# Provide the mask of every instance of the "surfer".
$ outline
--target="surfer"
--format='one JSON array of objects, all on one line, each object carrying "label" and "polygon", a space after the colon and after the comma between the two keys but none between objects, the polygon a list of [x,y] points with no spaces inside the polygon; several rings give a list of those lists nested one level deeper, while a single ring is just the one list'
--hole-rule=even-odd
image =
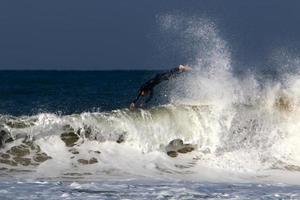
[{"label": "surfer", "polygon": [[[165,81],[175,77],[177,75],[183,72],[191,70],[191,68],[187,65],[179,65],[179,66],[166,72],[157,74],[156,76],[145,83],[139,89],[137,97],[134,99],[130,105],[130,110],[133,110],[136,106],[136,104],[141,97],[141,102],[140,107],[143,107],[144,103],[147,103],[152,99],[153,95],[153,88],[157,85],[163,81]],[[148,96],[146,100],[145,101],[146,96]]]}]

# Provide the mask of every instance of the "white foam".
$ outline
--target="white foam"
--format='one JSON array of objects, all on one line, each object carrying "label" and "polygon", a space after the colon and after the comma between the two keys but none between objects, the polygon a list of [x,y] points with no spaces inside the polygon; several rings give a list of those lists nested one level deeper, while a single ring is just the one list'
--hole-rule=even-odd
[{"label": "white foam", "polygon": [[[89,179],[110,178],[165,178],[185,180],[234,181],[264,181],[281,180],[287,182],[299,183],[300,159],[300,136],[298,132],[300,128],[300,108],[299,104],[300,92],[300,79],[299,74],[284,74],[276,80],[266,80],[259,82],[254,74],[249,73],[241,78],[236,76],[232,71],[230,51],[220,36],[214,24],[207,20],[200,19],[184,20],[170,15],[161,18],[167,31],[174,32],[181,30],[180,35],[187,40],[187,45],[197,41],[199,46],[193,46],[193,50],[201,50],[191,64],[194,69],[190,74],[182,77],[175,82],[170,82],[171,91],[169,95],[171,103],[146,110],[139,110],[132,112],[127,109],[116,110],[109,112],[84,113],[65,116],[43,113],[33,116],[16,119],[23,122],[29,121],[33,124],[26,128],[12,128],[5,125],[13,136],[22,135],[27,136],[40,146],[42,151],[53,158],[48,160],[37,167],[38,176],[62,177],[72,173],[93,175],[86,175]],[[196,150],[188,154],[181,154],[176,158],[172,158],[166,155],[165,146],[172,140],[177,138],[197,146]],[[81,137],[74,147],[78,150],[80,154],[72,155],[59,137],[67,125]],[[96,157],[97,163],[86,165],[78,164],[78,159],[90,159]],[[22,140],[18,140],[7,147],[19,144]],[[117,144],[120,137],[124,137],[124,142]],[[102,152],[97,155],[95,151]]]}]

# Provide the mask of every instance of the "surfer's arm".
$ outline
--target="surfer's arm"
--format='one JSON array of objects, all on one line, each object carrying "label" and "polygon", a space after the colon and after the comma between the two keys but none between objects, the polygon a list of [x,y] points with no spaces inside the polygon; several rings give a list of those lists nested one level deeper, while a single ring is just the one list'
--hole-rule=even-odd
[{"label": "surfer's arm", "polygon": [[135,107],[136,102],[138,101],[141,96],[141,92],[139,92],[136,98],[131,102],[130,107],[129,105],[130,110],[133,110]]},{"label": "surfer's arm", "polygon": [[169,80],[169,79],[174,77],[179,74],[183,72],[191,70],[191,68],[187,65],[179,65],[179,66],[170,70],[169,71],[162,74],[161,75],[161,81],[164,80]]},{"label": "surfer's arm", "polygon": [[135,104],[139,99],[141,97],[140,92],[137,96],[137,97],[131,102]]}]

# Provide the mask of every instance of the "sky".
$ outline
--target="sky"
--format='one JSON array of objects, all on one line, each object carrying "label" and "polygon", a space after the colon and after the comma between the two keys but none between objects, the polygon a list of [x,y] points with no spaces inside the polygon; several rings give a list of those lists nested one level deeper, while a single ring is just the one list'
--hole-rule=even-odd
[{"label": "sky", "polygon": [[191,56],[175,50],[168,44],[173,42],[162,32],[158,21],[159,17],[168,14],[187,16],[204,16],[215,23],[222,37],[228,44],[232,52],[233,60],[241,65],[265,65],[269,56],[274,49],[288,49],[296,55],[300,49],[300,1],[294,0],[253,0],[249,1],[233,0],[128,0],[55,0],[48,1],[37,0],[0,0],[0,69],[52,69],[67,70],[71,69],[82,70],[147,69],[165,69],[178,64],[189,62]]}]

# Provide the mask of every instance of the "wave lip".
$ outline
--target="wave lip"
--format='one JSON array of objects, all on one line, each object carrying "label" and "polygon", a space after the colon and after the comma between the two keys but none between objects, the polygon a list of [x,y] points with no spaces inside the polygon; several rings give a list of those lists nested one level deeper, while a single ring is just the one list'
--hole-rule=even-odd
[{"label": "wave lip", "polygon": [[[1,136],[3,143],[0,152],[1,171],[6,175],[26,170],[32,171],[37,176],[73,178],[78,177],[90,178],[94,177],[114,177],[118,176],[128,178],[133,176],[142,177],[169,177],[184,179],[199,179],[216,180],[220,179],[229,180],[247,180],[242,177],[253,177],[258,180],[272,180],[272,178],[282,178],[284,174],[298,174],[300,169],[298,153],[297,135],[293,132],[299,123],[288,116],[296,115],[292,112],[287,113],[277,109],[274,103],[274,109],[270,111],[268,106],[233,105],[224,109],[210,105],[168,105],[157,107],[147,110],[139,110],[132,112],[126,109],[107,112],[85,113],[61,116],[55,114],[43,113],[33,116],[14,117],[10,116],[1,116]],[[181,139],[183,144],[193,145],[193,149],[172,157],[168,155],[170,142]]]}]

